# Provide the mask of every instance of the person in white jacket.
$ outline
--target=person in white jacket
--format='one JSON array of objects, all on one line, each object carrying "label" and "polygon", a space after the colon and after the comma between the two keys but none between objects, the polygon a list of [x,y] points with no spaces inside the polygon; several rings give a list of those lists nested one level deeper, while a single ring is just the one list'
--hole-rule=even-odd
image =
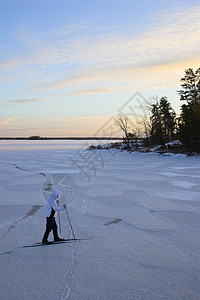
[{"label": "person in white jacket", "polygon": [[58,228],[56,223],[55,216],[55,212],[64,210],[66,207],[65,203],[64,205],[60,207],[56,205],[56,200],[58,199],[59,195],[59,191],[53,189],[46,203],[46,208],[45,206],[46,212],[46,230],[42,239],[42,243],[48,243],[48,238],[49,234],[53,229],[54,241],[60,241],[64,240],[62,239],[58,236],[58,232],[57,228]]}]

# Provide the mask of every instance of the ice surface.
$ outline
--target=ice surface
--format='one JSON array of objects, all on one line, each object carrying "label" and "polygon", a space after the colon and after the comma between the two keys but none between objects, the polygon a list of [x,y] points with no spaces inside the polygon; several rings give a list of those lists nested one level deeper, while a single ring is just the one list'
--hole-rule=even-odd
[{"label": "ice surface", "polygon": [[191,187],[198,185],[196,184],[191,182],[183,181],[176,181],[172,182],[174,181],[170,182],[175,186],[182,187],[180,188],[188,189],[193,188]]},{"label": "ice surface", "polygon": [[[58,141],[55,145],[29,144],[20,145],[7,144],[1,152],[0,165],[1,187],[0,201],[1,211],[0,226],[1,258],[1,299],[53,299],[87,300],[162,299],[198,299],[200,294],[200,188],[199,184],[200,172],[200,160],[196,157],[181,157],[161,156],[157,154],[125,153],[113,151],[114,156],[103,150],[95,151],[93,155],[100,153],[104,160],[104,165],[97,163],[98,169],[94,177],[91,169],[90,178],[80,175],[80,169],[69,159],[75,157],[80,142],[70,144],[62,143],[60,147]],[[40,241],[45,230],[45,219],[43,191],[44,183],[50,175],[63,173],[71,176],[78,187],[76,197],[68,206],[68,211],[76,237],[89,239],[77,243],[33,248],[21,248],[21,246]],[[60,212],[62,231],[62,236],[68,238],[71,234],[66,212]],[[92,154],[90,150],[86,156]]]}]

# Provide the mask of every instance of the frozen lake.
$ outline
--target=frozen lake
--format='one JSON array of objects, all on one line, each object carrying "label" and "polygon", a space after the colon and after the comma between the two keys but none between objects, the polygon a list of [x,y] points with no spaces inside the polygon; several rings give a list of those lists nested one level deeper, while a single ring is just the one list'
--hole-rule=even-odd
[{"label": "frozen lake", "polygon": [[[93,144],[97,144],[101,142],[91,140],[39,140],[0,140],[0,150],[52,150],[60,150],[64,149],[64,150],[68,149],[73,150],[81,148],[86,148],[90,145]],[[103,144],[105,142],[103,141],[102,141]]]},{"label": "frozen lake", "polygon": [[[98,150],[90,151],[85,149],[94,141],[53,141],[0,141],[0,165],[1,187],[0,201],[1,211],[0,228],[1,256],[1,291],[2,299],[53,299],[90,300],[159,299],[198,299],[200,294],[200,164],[200,159],[196,157],[172,157],[155,154],[130,153],[114,151]],[[62,191],[61,203],[69,201],[68,210],[76,237],[88,239],[77,243],[30,248],[21,248],[21,246],[41,241],[45,229],[44,194],[52,185]],[[66,238],[72,236],[65,213],[61,212],[62,236]]]}]

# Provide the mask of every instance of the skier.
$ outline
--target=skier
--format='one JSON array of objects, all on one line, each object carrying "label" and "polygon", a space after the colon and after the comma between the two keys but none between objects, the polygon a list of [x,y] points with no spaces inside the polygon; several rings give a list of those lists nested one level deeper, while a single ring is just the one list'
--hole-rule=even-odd
[{"label": "skier", "polygon": [[57,226],[55,218],[55,216],[54,216],[56,211],[60,211],[66,209],[66,205],[65,204],[61,207],[59,207],[56,205],[56,201],[59,196],[59,191],[55,190],[52,190],[51,194],[46,203],[46,230],[43,237],[42,242],[43,244],[48,243],[48,238],[49,234],[53,229],[54,241],[62,241],[65,239],[61,239],[58,235]]}]

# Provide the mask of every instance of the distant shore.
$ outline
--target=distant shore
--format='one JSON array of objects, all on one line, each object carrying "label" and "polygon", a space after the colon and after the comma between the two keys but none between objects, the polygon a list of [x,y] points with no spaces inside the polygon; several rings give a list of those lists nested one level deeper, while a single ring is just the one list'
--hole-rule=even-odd
[{"label": "distant shore", "polygon": [[118,137],[36,137],[38,138],[34,137],[0,137],[0,140],[122,140],[122,138]]}]

